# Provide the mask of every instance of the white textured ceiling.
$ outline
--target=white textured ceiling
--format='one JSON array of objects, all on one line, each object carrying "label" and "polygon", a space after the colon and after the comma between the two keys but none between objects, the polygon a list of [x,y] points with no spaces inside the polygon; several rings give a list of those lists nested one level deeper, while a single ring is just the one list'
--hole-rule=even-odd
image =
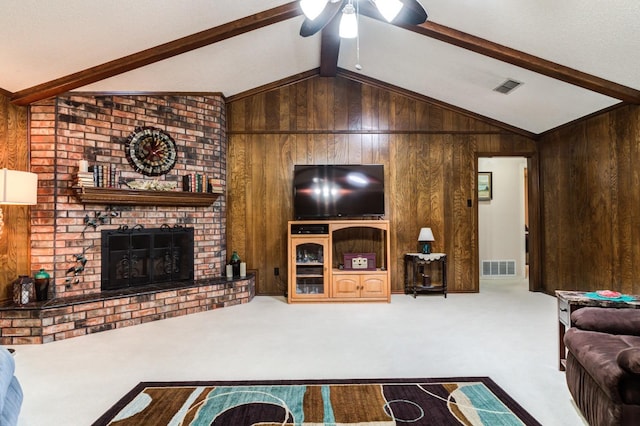
[{"label": "white textured ceiling", "polygon": [[[287,3],[275,0],[0,0],[0,89],[15,92]],[[616,104],[620,101],[421,35],[363,17],[361,21],[360,60],[362,74],[533,133],[539,133]],[[640,1],[553,0],[421,0],[431,21],[635,89],[640,89]],[[318,67],[320,63],[320,34],[304,39],[297,34],[303,18],[298,17],[235,37],[77,89],[85,91],[215,91],[230,96]],[[348,40],[341,43],[338,66],[353,71],[357,61],[355,41]],[[525,83],[507,96],[492,91],[508,77]]]}]

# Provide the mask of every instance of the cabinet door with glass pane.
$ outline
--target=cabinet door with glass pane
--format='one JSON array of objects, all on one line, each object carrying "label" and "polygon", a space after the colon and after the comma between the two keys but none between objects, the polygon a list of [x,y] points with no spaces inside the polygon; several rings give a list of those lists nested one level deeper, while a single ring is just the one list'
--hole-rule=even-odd
[{"label": "cabinet door with glass pane", "polygon": [[328,267],[329,263],[328,240],[328,236],[301,237],[293,236],[290,240],[289,276],[292,280],[289,284],[289,301],[296,301],[324,299],[328,297],[329,293],[328,288]]}]

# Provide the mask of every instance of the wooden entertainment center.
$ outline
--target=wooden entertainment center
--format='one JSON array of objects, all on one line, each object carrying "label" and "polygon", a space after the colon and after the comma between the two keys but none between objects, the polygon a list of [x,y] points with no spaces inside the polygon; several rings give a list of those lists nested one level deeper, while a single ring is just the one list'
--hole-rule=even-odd
[{"label": "wooden entertainment center", "polygon": [[288,226],[288,303],[321,302],[390,302],[390,274],[388,268],[390,248],[388,220],[348,220],[289,221]]}]

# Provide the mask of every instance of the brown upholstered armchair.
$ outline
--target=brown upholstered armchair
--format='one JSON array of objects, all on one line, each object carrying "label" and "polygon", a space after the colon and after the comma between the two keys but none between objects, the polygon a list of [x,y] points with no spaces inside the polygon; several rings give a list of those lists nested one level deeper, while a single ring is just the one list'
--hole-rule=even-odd
[{"label": "brown upholstered armchair", "polygon": [[591,426],[608,425],[640,425],[640,310],[586,307],[572,313],[572,322],[575,326],[568,330],[564,338],[568,352],[567,357],[566,378],[569,389],[577,406]]}]

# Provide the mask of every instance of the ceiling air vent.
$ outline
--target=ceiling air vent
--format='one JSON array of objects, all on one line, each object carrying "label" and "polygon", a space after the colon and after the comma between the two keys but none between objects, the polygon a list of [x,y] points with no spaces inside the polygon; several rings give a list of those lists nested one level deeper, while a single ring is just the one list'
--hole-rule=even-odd
[{"label": "ceiling air vent", "polygon": [[507,94],[519,86],[523,84],[524,83],[511,79],[507,79],[506,81],[499,86],[495,88],[494,87],[494,91],[501,92],[499,93]]}]

